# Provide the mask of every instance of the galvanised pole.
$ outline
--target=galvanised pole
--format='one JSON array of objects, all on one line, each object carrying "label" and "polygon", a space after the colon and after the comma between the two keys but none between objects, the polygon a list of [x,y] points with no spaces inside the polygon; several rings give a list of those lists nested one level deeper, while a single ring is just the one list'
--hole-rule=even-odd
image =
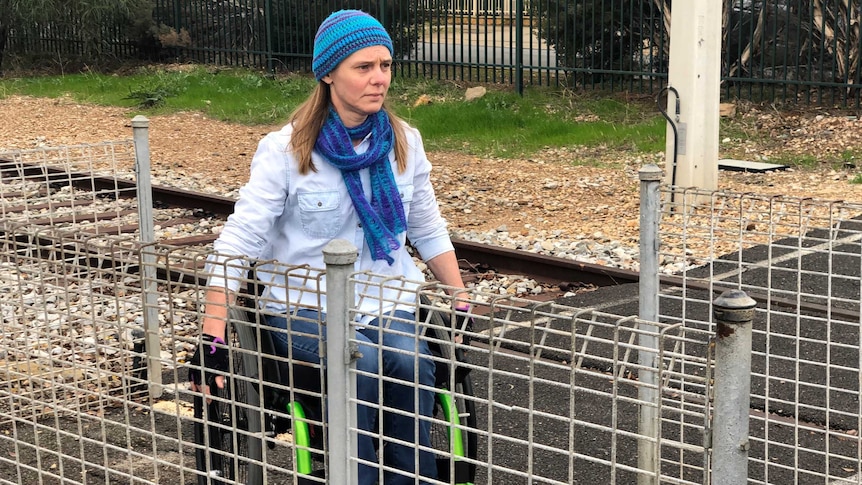
[{"label": "galvanised pole", "polygon": [[745,485],[748,481],[748,469],[751,354],[752,336],[752,323],[756,302],[741,290],[727,290],[713,302],[713,313],[716,326],[714,406],[712,428],[712,485]]},{"label": "galvanised pole", "polygon": [[[658,451],[659,427],[658,351],[659,342],[657,325],[641,324],[638,339],[639,350],[638,354],[639,376],[638,400],[640,404],[638,434],[643,438],[638,443],[638,467],[642,473],[638,475],[638,485],[657,485],[659,476]],[[639,318],[644,322],[656,322],[658,318],[659,300],[659,224],[661,209],[660,185],[663,177],[663,172],[656,164],[648,164],[640,169],[639,174],[640,185],[639,302]]]},{"label": "galvanised pole", "polygon": [[350,404],[356,397],[356,380],[350,372],[356,356],[354,329],[351,324],[350,311],[354,304],[354,288],[350,280],[358,254],[357,248],[347,240],[337,239],[327,244],[323,250],[324,262],[326,266],[326,287],[327,297],[326,322],[327,328],[326,355],[327,375],[326,379],[329,431],[328,435],[329,451],[329,466],[327,483],[348,485],[357,483],[358,471],[358,462],[351,457],[358,456],[356,408]]},{"label": "galvanised pole", "polygon": [[141,244],[141,280],[144,309],[143,313],[144,325],[144,339],[147,358],[147,371],[150,395],[155,398],[162,395],[161,351],[160,334],[158,317],[156,259],[152,246],[155,240],[154,230],[150,151],[148,133],[149,120],[141,114],[133,118],[132,123],[135,154],[135,167],[139,225],[139,240]]}]

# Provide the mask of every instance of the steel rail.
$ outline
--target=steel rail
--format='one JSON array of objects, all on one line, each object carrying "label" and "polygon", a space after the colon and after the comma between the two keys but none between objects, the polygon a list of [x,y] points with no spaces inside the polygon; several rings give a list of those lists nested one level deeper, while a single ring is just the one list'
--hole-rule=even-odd
[{"label": "steel rail", "polygon": [[[516,274],[531,278],[542,283],[564,285],[568,283],[594,285],[598,287],[635,283],[639,280],[639,272],[552,256],[489,245],[453,238],[452,242],[462,265],[469,269],[479,268],[501,274]],[[7,159],[0,159],[0,175],[27,176],[45,178],[53,183],[70,185],[87,190],[112,190],[123,189],[122,196],[135,197],[136,182],[115,177],[99,176],[81,172],[69,172],[59,168],[15,162]],[[159,185],[153,185],[153,202],[157,207],[174,207],[199,210],[210,215],[225,218],[232,214],[236,200],[229,197]],[[852,310],[776,297],[763,293],[749,292],[749,296],[759,302],[782,307],[821,314],[829,313],[835,317],[852,321],[860,321],[860,312]],[[684,287],[689,289],[718,293],[728,288],[720,282],[713,282],[672,275],[660,275],[660,284],[666,287]],[[161,242],[170,245],[197,245],[211,243],[217,235],[202,235],[175,239]]]}]

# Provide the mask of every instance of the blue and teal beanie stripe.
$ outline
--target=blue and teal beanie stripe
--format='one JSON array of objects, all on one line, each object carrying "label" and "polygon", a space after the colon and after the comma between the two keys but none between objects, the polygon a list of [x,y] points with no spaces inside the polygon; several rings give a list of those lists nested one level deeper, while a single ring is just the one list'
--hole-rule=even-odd
[{"label": "blue and teal beanie stripe", "polygon": [[353,53],[361,49],[372,46],[381,45],[386,47],[393,55],[394,51],[391,38],[380,22],[368,14],[358,10],[342,10],[332,13],[320,26],[314,40],[312,67],[315,77],[319,81],[333,70],[342,61]]}]

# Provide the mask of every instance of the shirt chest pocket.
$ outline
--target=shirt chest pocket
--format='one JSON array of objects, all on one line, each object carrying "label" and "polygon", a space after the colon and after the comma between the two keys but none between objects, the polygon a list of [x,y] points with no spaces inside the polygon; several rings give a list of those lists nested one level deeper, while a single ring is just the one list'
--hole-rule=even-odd
[{"label": "shirt chest pocket", "polygon": [[404,210],[405,218],[409,216],[410,206],[414,196],[414,185],[410,184],[400,184],[396,186],[403,205]]},{"label": "shirt chest pocket", "polygon": [[400,184],[396,187],[398,188],[399,195],[405,205],[409,205],[409,202],[413,201],[414,187],[412,184]]},{"label": "shirt chest pocket", "polygon": [[309,237],[318,238],[334,238],[339,232],[343,224],[343,219],[340,214],[340,194],[336,191],[322,192],[298,193],[298,205],[303,232]]}]

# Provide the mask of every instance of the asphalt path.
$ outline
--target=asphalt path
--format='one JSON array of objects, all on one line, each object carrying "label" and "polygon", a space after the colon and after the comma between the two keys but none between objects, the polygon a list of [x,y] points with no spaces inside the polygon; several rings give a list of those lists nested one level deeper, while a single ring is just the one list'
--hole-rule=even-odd
[{"label": "asphalt path", "polygon": [[[490,26],[465,24],[443,27],[434,32],[427,32],[424,38],[432,42],[418,42],[411,58],[415,60],[437,62],[445,64],[457,63],[478,66],[491,64],[497,66],[515,66],[518,59],[515,29],[510,26],[494,25]],[[521,62],[525,68],[557,68],[555,48],[548,46],[528,29],[524,29],[519,33],[522,37]]]},{"label": "asphalt path", "polygon": [[[444,64],[467,64],[478,66],[492,65],[496,67],[510,66],[514,67],[518,61],[517,50],[514,46],[491,46],[475,44],[444,44],[423,42],[417,44],[411,60],[419,60],[437,62]],[[557,62],[555,53],[546,49],[523,48],[520,61],[524,68],[557,68]]]},{"label": "asphalt path", "polygon": [[[749,477],[769,483],[824,483],[824,474],[856,482],[859,451],[859,432],[860,321],[846,318],[860,308],[860,244],[862,223],[847,220],[835,231],[815,230],[800,238],[790,238],[725,256],[706,266],[688,271],[689,278],[712,278],[718,288],[744,287],[759,300],[754,320],[751,415],[757,419],[752,420]],[[614,441],[602,425],[633,432],[637,430],[637,407],[624,399],[636,396],[635,388],[610,379],[605,363],[612,357],[613,346],[593,345],[584,368],[595,370],[595,375],[579,376],[570,394],[555,385],[536,384],[531,392],[525,383],[528,375],[557,383],[569,382],[573,372],[548,366],[528,365],[521,359],[495,357],[493,377],[489,380],[486,373],[474,375],[477,396],[486,400],[490,388],[496,406],[478,410],[483,420],[490,416],[495,434],[488,437],[480,450],[492,461],[513,470],[530,470],[549,479],[573,483],[635,483],[634,475],[623,468],[637,465],[637,441],[618,435]],[[562,304],[625,316],[638,314],[638,284],[602,288],[557,301]],[[688,289],[685,305],[678,297],[661,299],[661,316],[666,321],[685,321],[688,327],[709,329],[710,302],[719,295]],[[569,427],[545,416],[531,420],[512,403],[528,404],[552,417],[572,407],[578,420],[597,425]],[[507,340],[520,340],[524,346],[508,345],[514,350],[524,350],[537,341],[537,330],[524,327],[506,332]],[[688,452],[684,479],[700,481],[701,456]],[[501,483],[530,483],[515,473],[494,472]],[[575,460],[549,450],[552,446],[564,450],[570,448],[592,458]],[[567,349],[572,344],[558,335],[544,341],[545,347]],[[508,438],[524,436],[549,449],[533,450]],[[666,439],[676,439],[672,425],[664,425]],[[798,311],[786,302],[802,302],[809,308]],[[617,407],[602,397],[618,393]],[[667,295],[678,293],[676,287],[662,287]],[[488,359],[488,355],[474,352],[473,359]],[[780,303],[767,307],[766,296]],[[691,346],[692,353],[703,351],[704,346]],[[612,460],[623,467],[613,467],[602,460]],[[563,327],[568,322],[551,323]]]}]

